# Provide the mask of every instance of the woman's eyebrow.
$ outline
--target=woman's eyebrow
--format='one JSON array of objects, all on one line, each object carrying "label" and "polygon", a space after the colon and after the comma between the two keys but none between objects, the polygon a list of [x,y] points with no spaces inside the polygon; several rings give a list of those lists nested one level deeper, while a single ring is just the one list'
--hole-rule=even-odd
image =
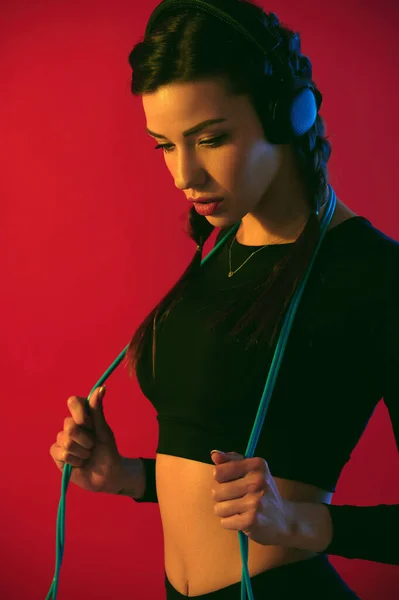
[{"label": "woman's eyebrow", "polygon": [[[186,137],[198,132],[210,125],[217,123],[223,122],[227,120],[226,118],[218,118],[216,119],[212,119],[206,120],[202,122],[183,132],[183,136]],[[147,133],[156,138],[168,139],[161,134],[155,133],[146,128]]]}]

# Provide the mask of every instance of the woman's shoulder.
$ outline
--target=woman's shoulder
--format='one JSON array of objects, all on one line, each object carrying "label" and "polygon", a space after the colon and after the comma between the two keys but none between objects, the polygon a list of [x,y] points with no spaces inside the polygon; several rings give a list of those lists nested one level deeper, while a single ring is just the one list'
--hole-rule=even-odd
[{"label": "woman's shoulder", "polygon": [[320,260],[321,268],[351,289],[368,290],[374,295],[385,298],[390,303],[396,297],[399,306],[399,242],[377,227],[367,218],[359,215],[342,223],[328,233],[324,250],[322,245],[320,251]]},{"label": "woman's shoulder", "polygon": [[369,220],[364,217],[360,217],[358,224],[358,238],[359,246],[360,250],[367,250],[380,264],[386,268],[392,268],[397,276],[399,273],[399,241],[389,235],[378,228]]}]

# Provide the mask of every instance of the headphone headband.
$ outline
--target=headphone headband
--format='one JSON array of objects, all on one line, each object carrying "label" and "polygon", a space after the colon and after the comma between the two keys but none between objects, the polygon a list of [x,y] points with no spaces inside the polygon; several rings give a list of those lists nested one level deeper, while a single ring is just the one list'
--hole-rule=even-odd
[{"label": "headphone headband", "polygon": [[[237,31],[247,39],[251,43],[257,47],[263,54],[267,55],[278,47],[281,43],[271,29],[265,24],[263,24],[270,34],[274,39],[272,46],[268,48],[262,44],[242,25],[228,13],[211,3],[204,0],[162,0],[156,7],[151,15],[147,24],[145,35],[147,36],[156,26],[161,17],[179,11],[184,8],[190,8],[201,11],[216,17]],[[228,10],[228,6],[226,2],[226,10]]]}]

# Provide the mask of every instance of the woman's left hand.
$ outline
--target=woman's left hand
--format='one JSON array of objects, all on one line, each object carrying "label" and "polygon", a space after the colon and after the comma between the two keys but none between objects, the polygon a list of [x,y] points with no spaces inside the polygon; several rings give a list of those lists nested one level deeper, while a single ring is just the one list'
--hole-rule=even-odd
[{"label": "woman's left hand", "polygon": [[282,541],[288,537],[290,532],[290,503],[281,498],[278,489],[265,460],[259,457],[245,458],[240,454],[233,452],[222,454],[214,452],[211,457],[216,466],[214,470],[212,492],[212,497],[215,502],[214,509],[215,515],[221,518],[221,526],[228,530],[241,530],[252,540],[263,545],[281,545]]}]

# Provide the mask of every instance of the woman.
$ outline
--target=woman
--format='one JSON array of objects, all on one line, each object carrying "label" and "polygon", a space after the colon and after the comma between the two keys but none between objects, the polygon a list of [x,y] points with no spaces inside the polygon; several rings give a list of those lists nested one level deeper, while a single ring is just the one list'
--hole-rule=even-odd
[{"label": "woman", "polygon": [[[164,534],[166,598],[188,597],[230,600],[240,597],[242,566],[237,529],[248,534],[248,566],[254,598],[358,599],[328,561],[327,553],[398,564],[398,553],[389,538],[397,506],[357,507],[330,506],[337,480],[381,396],[385,398],[399,442],[398,390],[395,381],[399,360],[395,344],[399,331],[399,244],[374,228],[371,223],[339,201],[313,267],[298,310],[254,458],[243,459],[285,313],[297,285],[307,269],[320,233],[320,224],[331,193],[326,167],[331,151],[320,114],[308,132],[285,143],[271,127],[269,103],[279,84],[278,60],[285,64],[293,82],[298,74],[314,85],[310,60],[300,53],[299,36],[280,24],[277,18],[248,1],[215,1],[264,42],[269,35],[273,49],[268,59],[224,21],[190,7],[164,17],[128,57],[133,70],[132,93],[142,97],[148,133],[158,141],[174,183],[190,203],[188,233],[198,247],[187,271],[138,328],[126,353],[132,374],[135,369],[142,390],[157,410],[160,428],[157,458],[123,459],[126,466],[103,491],[130,495],[137,501],[159,502]],[[75,419],[58,437],[50,452],[59,467],[73,463],[75,483],[90,452],[84,454]],[[220,228],[216,244],[239,222],[239,228],[201,268],[203,246],[215,227]],[[204,216],[192,201],[223,198]],[[99,431],[104,426],[104,444],[111,443],[94,394],[93,405]],[[217,447],[232,454],[209,453]],[[125,483],[131,467],[131,485]]]},{"label": "woman", "polygon": [[[311,131],[288,144],[270,143],[266,116],[273,79],[273,54],[266,70],[263,56],[223,22],[203,13],[180,9],[179,13],[159,21],[156,28],[130,54],[133,94],[142,96],[148,131],[160,144],[175,185],[188,199],[224,197],[211,215],[203,217],[190,208],[190,235],[199,247],[187,272],[138,330],[131,346],[134,350],[144,330],[148,336],[142,340],[143,360],[138,359],[137,374],[143,391],[157,409],[160,432],[156,464],[157,491],[165,538],[165,562],[168,594],[203,595],[219,590],[221,597],[238,598],[242,571],[236,529],[221,528],[222,502],[216,515],[209,489],[213,487],[211,449],[219,448],[244,454],[267,374],[270,336],[312,254],[323,209],[316,219],[314,205],[327,202],[327,162],[331,153],[320,115]],[[256,453],[265,459],[282,498],[295,501],[321,504],[320,520],[325,516],[341,471],[383,392],[395,417],[394,397],[385,393],[389,374],[383,379],[376,365],[379,336],[385,341],[380,312],[372,314],[395,290],[388,282],[397,271],[399,253],[396,242],[389,243],[365,220],[339,201],[298,313]],[[259,590],[270,589],[272,571],[281,565],[278,588],[282,592],[287,581],[301,597],[354,597],[326,561],[310,549],[259,544],[249,539],[249,573],[259,577]],[[300,53],[299,38],[253,4],[229,2],[229,11],[255,35],[263,18],[281,45],[279,56],[292,66],[292,75],[312,77],[310,61]],[[201,248],[215,226],[221,228],[217,242],[241,219],[238,233],[200,270]],[[252,324],[262,322],[264,339],[246,349],[250,316],[245,333],[234,325],[252,306]],[[202,121],[226,118],[187,137],[182,133]],[[386,281],[379,283],[381,298],[375,293],[375,278],[370,288],[370,269],[376,276],[384,265]],[[290,254],[291,258],[272,287],[270,280],[276,265]],[[222,327],[214,331],[211,320],[217,310]],[[309,590],[320,574],[321,590]],[[240,337],[229,342],[227,335],[232,331]],[[255,599],[258,580],[251,579]],[[331,530],[325,527],[325,549]],[[298,581],[306,586],[300,595]],[[365,293],[368,301],[363,304],[360,295]],[[365,530],[369,518],[363,515]]]}]

